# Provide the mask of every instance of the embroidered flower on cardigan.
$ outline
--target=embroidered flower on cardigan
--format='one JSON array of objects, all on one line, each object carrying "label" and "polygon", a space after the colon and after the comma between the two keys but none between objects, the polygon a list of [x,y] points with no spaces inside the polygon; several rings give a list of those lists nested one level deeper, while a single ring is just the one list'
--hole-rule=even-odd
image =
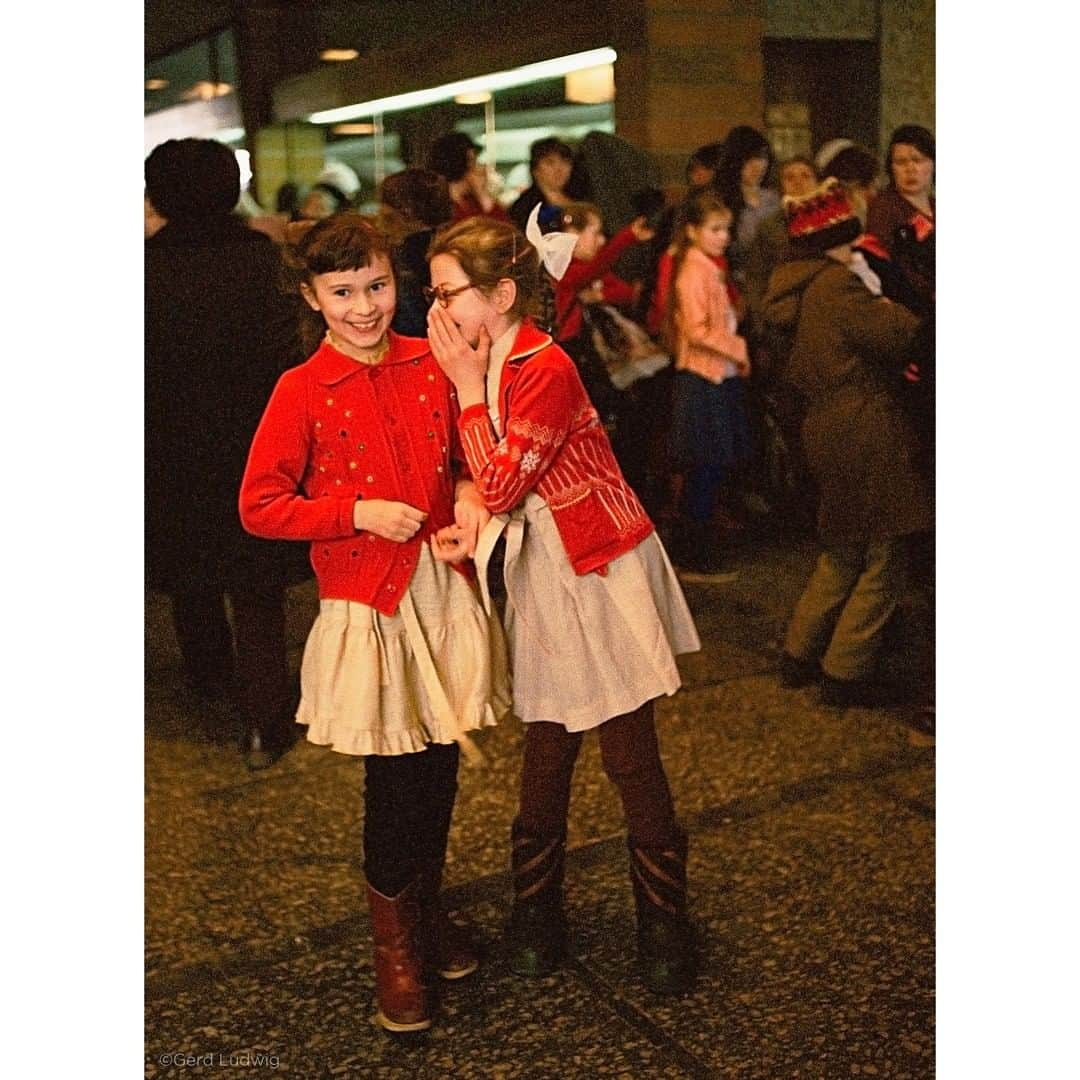
[{"label": "embroidered flower on cardigan", "polygon": [[541,460],[540,454],[531,448],[522,456],[520,468],[524,472],[532,472],[537,468]]}]

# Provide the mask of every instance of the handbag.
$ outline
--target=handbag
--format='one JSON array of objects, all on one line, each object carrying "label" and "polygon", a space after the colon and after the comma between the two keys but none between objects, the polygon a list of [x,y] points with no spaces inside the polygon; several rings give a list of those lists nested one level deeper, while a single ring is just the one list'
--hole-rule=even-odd
[{"label": "handbag", "polygon": [[671,363],[671,357],[662,347],[652,340],[644,329],[607,303],[582,304],[582,316],[594,349],[603,364],[612,385],[618,390],[625,390],[640,380],[651,377]]}]

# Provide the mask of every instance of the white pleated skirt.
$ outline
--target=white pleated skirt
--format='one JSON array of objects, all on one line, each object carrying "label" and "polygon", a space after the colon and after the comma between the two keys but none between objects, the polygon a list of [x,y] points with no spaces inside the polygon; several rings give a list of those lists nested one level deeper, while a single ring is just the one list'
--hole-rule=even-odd
[{"label": "white pleated skirt", "polygon": [[362,602],[324,598],[306,643],[301,668],[301,701],[295,720],[308,726],[308,741],[349,755],[392,755],[421,751],[430,743],[452,743],[469,731],[493,725],[509,712],[510,697],[505,638],[497,618],[487,615],[475,588],[450,566],[435,559],[428,544],[421,545],[419,563],[396,614],[388,617]]},{"label": "white pleated skirt", "polygon": [[570,564],[549,507],[541,497],[532,492],[520,508],[503,518],[507,539],[504,573],[507,595],[505,620],[514,684],[514,713],[525,722],[546,721],[560,723],[570,731],[586,731],[613,717],[627,713],[655,697],[674,694],[682,682],[674,656],[700,650],[700,639],[675,573],[660,540],[654,533],[608,565],[606,574],[577,575]]}]

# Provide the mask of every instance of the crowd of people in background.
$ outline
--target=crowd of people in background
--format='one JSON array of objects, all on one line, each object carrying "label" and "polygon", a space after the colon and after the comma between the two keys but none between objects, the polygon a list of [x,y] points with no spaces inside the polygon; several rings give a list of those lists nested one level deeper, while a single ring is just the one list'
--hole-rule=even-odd
[{"label": "crowd of people in background", "polygon": [[[171,140],[152,151],[145,169],[147,582],[169,596],[187,687],[196,697],[236,702],[248,767],[266,769],[288,750],[301,723],[312,741],[366,757],[365,846],[382,1026],[403,1032],[431,1025],[427,971],[458,979],[477,967],[475,951],[437,902],[461,745],[507,710],[506,672],[513,670],[515,711],[527,724],[522,799],[512,838],[515,902],[507,933],[519,974],[546,975],[565,951],[561,880],[569,784],[582,732],[599,727],[604,765],[619,788],[627,820],[643,979],[657,992],[682,993],[694,982],[695,958],[685,910],[686,849],[656,748],[651,702],[680,686],[674,656],[700,647],[679,582],[723,586],[736,572],[739,538],[760,527],[816,533],[821,553],[787,626],[777,672],[785,688],[816,684],[825,705],[879,704],[878,666],[916,547],[933,535],[935,254],[934,135],[910,124],[891,133],[884,160],[847,138],[778,162],[762,132],[744,125],[688,155],[684,186],[662,189],[610,135],[577,149],[555,136],[532,144],[529,187],[500,199],[469,135],[452,131],[434,141],[423,163],[385,178],[374,214],[357,213],[362,184],[348,165],[330,161],[310,189],[284,184],[273,212],[239,213],[239,171],[230,150],[209,140]],[[290,686],[284,636],[284,590],[315,571],[321,610],[305,650],[300,688]],[[489,568],[501,567],[503,593],[492,608]]]},{"label": "crowd of people in background", "polygon": [[[721,580],[731,574],[729,555],[747,525],[766,518],[784,528],[806,528],[816,520],[823,482],[807,456],[803,433],[808,395],[789,374],[803,347],[794,329],[770,325],[769,292],[777,273],[794,260],[790,221],[801,201],[813,197],[826,177],[838,181],[859,230],[841,259],[870,296],[896,304],[916,321],[896,360],[861,345],[900,410],[918,474],[931,490],[934,462],[934,138],[926,128],[905,124],[891,134],[883,165],[872,151],[844,137],[827,141],[815,156],[799,155],[777,162],[763,132],[742,124],[688,156],[683,188],[643,184],[632,196],[633,217],[605,218],[605,192],[633,187],[633,177],[589,173],[583,153],[555,135],[539,139],[530,148],[530,186],[497,197],[476,143],[465,133],[451,131],[431,142],[423,164],[386,177],[377,192],[378,219],[392,240],[397,278],[396,333],[425,337],[430,275],[426,255],[439,230],[477,215],[514,223],[522,233],[532,212],[540,232],[575,236],[571,261],[560,280],[547,280],[538,321],[570,355],[612,443],[621,468],[666,538],[683,575]],[[247,226],[284,246],[289,230],[371,202],[355,172],[341,161],[328,161],[311,187],[283,184],[273,213],[246,213]],[[148,180],[145,204],[146,233],[155,264],[172,245],[184,218]],[[617,378],[611,366],[629,347],[619,319],[629,320],[668,362],[637,381]],[[810,321],[819,303],[813,288],[799,317]],[[152,372],[159,364],[154,348],[148,352]]]}]

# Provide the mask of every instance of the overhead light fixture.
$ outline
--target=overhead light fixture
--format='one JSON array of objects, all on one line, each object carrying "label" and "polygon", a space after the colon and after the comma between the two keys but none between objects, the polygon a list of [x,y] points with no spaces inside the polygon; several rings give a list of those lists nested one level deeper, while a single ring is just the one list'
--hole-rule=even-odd
[{"label": "overhead light fixture", "polygon": [[338,135],[374,135],[377,129],[375,123],[357,122],[354,123],[343,123],[334,125],[331,129],[332,133]]},{"label": "overhead light fixture", "polygon": [[490,91],[480,91],[473,93],[458,94],[453,99],[456,104],[465,105],[485,104],[492,99],[492,95]]},{"label": "overhead light fixture", "polygon": [[618,56],[614,49],[605,47],[543,61],[504,71],[457,81],[439,86],[346,106],[314,112],[305,118],[310,122],[320,124],[346,121],[382,113],[412,109],[454,99],[459,95],[486,92],[490,93],[543,80],[563,76],[572,71],[614,63]]},{"label": "overhead light fixture", "polygon": [[320,54],[320,59],[324,61],[333,62],[341,62],[355,60],[359,55],[358,49],[350,48],[330,48],[323,50]]},{"label": "overhead light fixture", "polygon": [[230,84],[221,82],[213,82],[204,80],[196,83],[181,95],[184,100],[200,100],[207,101],[224,96],[232,92],[233,88]]},{"label": "overhead light fixture", "polygon": [[149,91],[154,91],[166,88],[169,84],[169,80],[162,78],[154,77],[146,80],[145,85],[145,89]]},{"label": "overhead light fixture", "polygon": [[612,64],[604,64],[593,67],[570,72],[565,76],[565,97],[568,102],[580,104],[599,104],[613,101],[615,96],[614,70]]}]

